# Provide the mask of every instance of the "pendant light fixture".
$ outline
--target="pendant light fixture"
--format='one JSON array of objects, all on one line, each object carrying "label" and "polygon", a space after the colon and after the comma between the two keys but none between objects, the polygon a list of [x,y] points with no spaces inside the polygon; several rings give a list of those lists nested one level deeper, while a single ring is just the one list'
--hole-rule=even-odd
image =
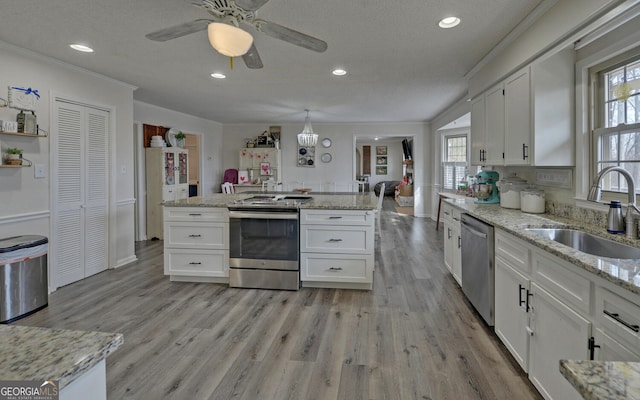
[{"label": "pendant light fixture", "polygon": [[306,115],[304,127],[302,132],[297,135],[297,139],[300,146],[311,147],[316,146],[318,138],[318,134],[314,133],[310,123],[309,110],[305,108]]}]

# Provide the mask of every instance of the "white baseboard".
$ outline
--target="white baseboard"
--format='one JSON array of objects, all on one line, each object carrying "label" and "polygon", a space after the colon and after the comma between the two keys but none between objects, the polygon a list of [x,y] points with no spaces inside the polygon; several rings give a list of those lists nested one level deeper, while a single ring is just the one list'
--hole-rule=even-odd
[{"label": "white baseboard", "polygon": [[136,256],[137,255],[132,255],[128,257],[123,259],[118,260],[116,264],[113,268],[115,269],[136,261],[138,260]]}]

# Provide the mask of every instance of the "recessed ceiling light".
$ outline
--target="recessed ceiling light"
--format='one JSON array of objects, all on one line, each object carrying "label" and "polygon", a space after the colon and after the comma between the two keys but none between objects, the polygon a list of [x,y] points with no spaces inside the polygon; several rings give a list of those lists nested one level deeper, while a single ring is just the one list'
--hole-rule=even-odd
[{"label": "recessed ceiling light", "polygon": [[75,50],[82,52],[90,53],[94,51],[93,49],[85,45],[76,43],[75,44],[71,44],[70,47]]},{"label": "recessed ceiling light", "polygon": [[460,23],[460,19],[456,17],[448,17],[443,19],[439,22],[439,26],[442,28],[451,28],[456,26]]},{"label": "recessed ceiling light", "polygon": [[347,71],[343,69],[337,68],[339,69],[334,69],[332,72],[332,74],[338,76],[342,76],[347,74]]},{"label": "recessed ceiling light", "polygon": [[375,137],[374,140],[377,141],[380,139],[377,137]]},{"label": "recessed ceiling light", "polygon": [[221,73],[213,73],[212,72],[211,77],[218,79],[222,79],[226,78],[226,75],[225,75]]}]

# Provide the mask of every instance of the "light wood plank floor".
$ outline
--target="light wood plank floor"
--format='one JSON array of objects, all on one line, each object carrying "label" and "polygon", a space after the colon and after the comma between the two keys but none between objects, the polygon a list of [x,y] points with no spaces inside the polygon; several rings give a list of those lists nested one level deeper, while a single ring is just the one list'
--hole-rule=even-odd
[{"label": "light wood plank floor", "polygon": [[49,307],[15,324],[124,333],[125,344],[107,360],[108,399],[265,399],[387,400],[430,399],[541,399],[489,328],[484,325],[444,266],[442,231],[436,232],[434,222],[396,213],[393,199],[385,199],[378,242],[374,288],[372,292],[328,289],[303,289],[298,292],[234,289],[220,285],[170,282],[163,274],[162,242],[144,242],[137,245],[138,262],[115,270],[110,270],[57,290],[51,295]]}]

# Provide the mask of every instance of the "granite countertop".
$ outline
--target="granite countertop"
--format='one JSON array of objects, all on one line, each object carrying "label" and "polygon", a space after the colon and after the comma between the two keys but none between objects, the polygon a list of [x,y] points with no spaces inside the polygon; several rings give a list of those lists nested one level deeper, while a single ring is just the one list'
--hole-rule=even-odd
[{"label": "granite countertop", "polygon": [[[365,210],[372,210],[377,208],[377,198],[373,192],[355,193],[312,193],[307,194],[312,197],[311,201],[301,204],[299,209],[322,209]],[[185,199],[174,201],[165,202],[163,206],[170,207],[216,207],[225,208],[231,203],[236,200],[243,200],[258,195],[286,195],[287,193],[280,192],[274,193],[256,192],[254,193],[246,192],[234,194],[214,194],[203,196],[192,197]],[[300,195],[300,193],[290,193],[294,195]]]},{"label": "granite countertop", "polygon": [[636,400],[640,399],[640,363],[619,362],[607,361],[576,361],[560,360],[560,371],[564,377],[568,380],[585,399],[590,400]]},{"label": "granite countertop", "polygon": [[629,239],[622,235],[616,235],[608,234],[604,229],[575,220],[558,217],[548,214],[531,214],[515,210],[503,208],[499,205],[474,204],[472,198],[465,199],[448,199],[444,201],[481,220],[488,223],[565,260],[589,272],[597,275],[636,294],[640,294],[640,260],[629,260],[608,258],[590,255],[561,244],[524,229],[528,227],[543,228],[556,228],[561,227],[578,229],[608,239],[636,247],[640,247],[640,240]]},{"label": "granite countertop", "polygon": [[59,389],[63,388],[111,354],[123,343],[123,335],[118,333],[110,333],[79,331],[10,325],[0,325],[0,380],[59,380]]}]

